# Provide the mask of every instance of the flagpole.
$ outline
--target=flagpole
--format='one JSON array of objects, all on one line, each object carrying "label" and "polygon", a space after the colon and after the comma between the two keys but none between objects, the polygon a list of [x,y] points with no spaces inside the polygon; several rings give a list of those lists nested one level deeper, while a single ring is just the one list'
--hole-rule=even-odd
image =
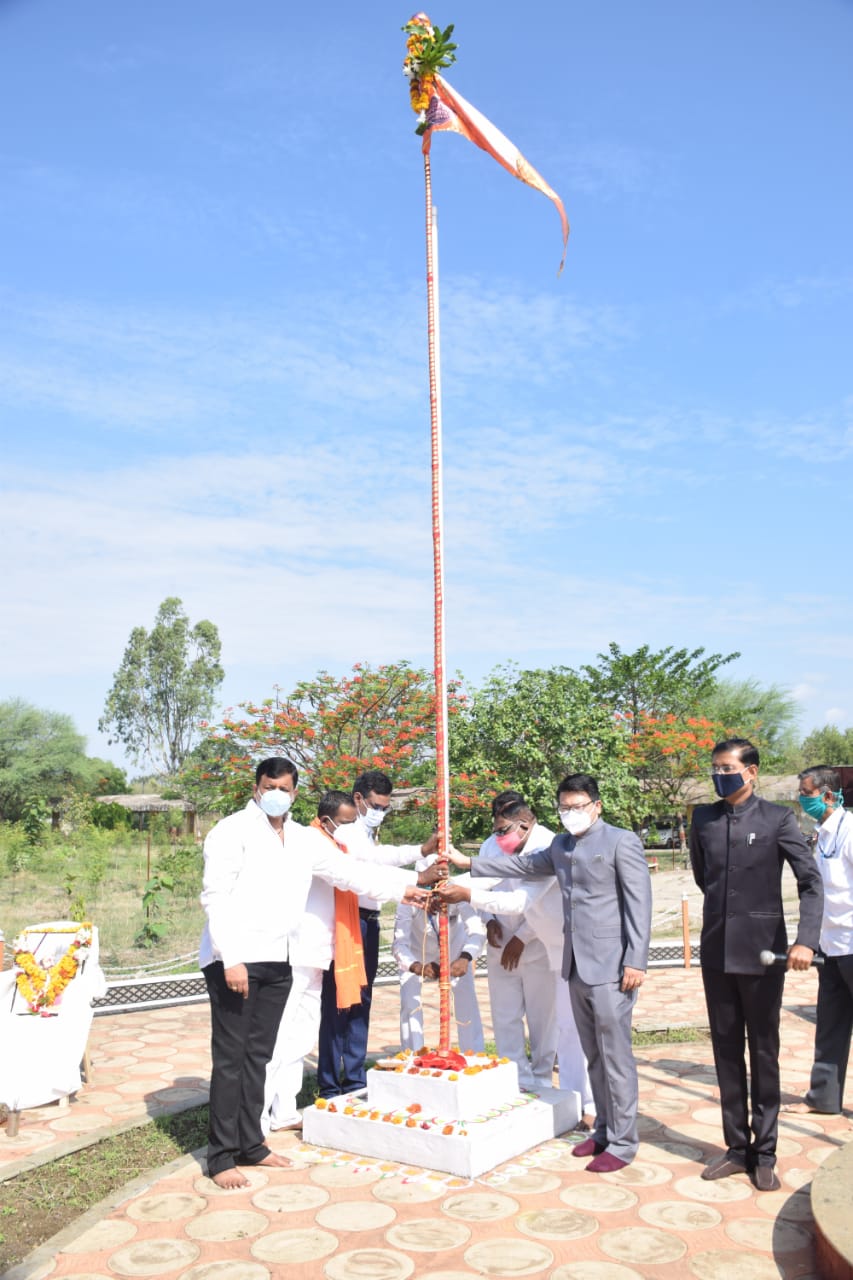
[{"label": "flagpole", "polygon": [[[437,212],[432,203],[430,154],[424,154],[426,232],[427,320],[431,440],[433,569],[434,585],[434,667],[436,722],[436,795],[439,871],[443,879],[448,873],[447,853],[450,840],[448,722],[447,683],[445,666],[442,436]],[[439,1051],[449,1050],[451,999],[449,941],[449,925],[446,906],[442,906],[439,917]]]}]

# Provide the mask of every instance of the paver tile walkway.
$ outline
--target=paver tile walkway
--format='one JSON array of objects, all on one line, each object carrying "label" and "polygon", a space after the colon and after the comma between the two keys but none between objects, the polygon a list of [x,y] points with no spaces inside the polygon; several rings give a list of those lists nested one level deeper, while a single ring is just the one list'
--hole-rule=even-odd
[{"label": "paver tile walkway", "polygon": [[[779,1147],[780,1192],[759,1194],[744,1175],[708,1184],[699,1178],[704,1162],[721,1148],[718,1098],[709,1044],[691,1042],[639,1049],[642,1145],[635,1163],[616,1174],[588,1175],[566,1140],[556,1138],[472,1183],[425,1171],[305,1146],[295,1134],[274,1134],[272,1146],[296,1159],[294,1170],[254,1169],[246,1190],[223,1193],[207,1179],[199,1163],[189,1156],[130,1189],[122,1203],[93,1211],[11,1273],[15,1279],[147,1276],[167,1280],[268,1280],[285,1275],[307,1280],[472,1280],[477,1276],[530,1276],[561,1280],[634,1280],[639,1277],[680,1276],[709,1280],[815,1277],[809,1183],[820,1162],[853,1136],[849,1117],[784,1114]],[[0,1138],[0,1177],[110,1128],[205,1099],[209,1069],[208,1016],[205,1005],[96,1018],[92,1040],[93,1079],[68,1109],[44,1108],[23,1114],[19,1139]],[[652,970],[641,994],[635,1025],[652,1028],[705,1022],[701,978],[696,969]],[[811,1063],[815,977],[811,972],[788,976],[783,1014],[782,1089],[791,1097],[803,1095]],[[398,1041],[396,988],[384,987],[375,994],[371,1052],[394,1048]]]}]

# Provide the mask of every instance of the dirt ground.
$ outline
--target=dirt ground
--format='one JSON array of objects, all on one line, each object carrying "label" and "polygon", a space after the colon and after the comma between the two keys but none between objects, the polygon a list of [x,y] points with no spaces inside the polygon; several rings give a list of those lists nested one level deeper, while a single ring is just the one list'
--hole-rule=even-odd
[{"label": "dirt ground", "polygon": [[[701,928],[703,896],[694,882],[691,872],[680,867],[681,855],[675,851],[676,870],[669,869],[673,854],[668,850],[661,850],[657,852],[659,869],[651,871],[653,894],[653,913],[652,936],[655,940],[682,935],[682,900],[686,897],[687,902],[690,936],[697,940]],[[783,899],[787,915],[796,917],[798,897],[796,882],[790,868],[786,864],[783,875]]]}]

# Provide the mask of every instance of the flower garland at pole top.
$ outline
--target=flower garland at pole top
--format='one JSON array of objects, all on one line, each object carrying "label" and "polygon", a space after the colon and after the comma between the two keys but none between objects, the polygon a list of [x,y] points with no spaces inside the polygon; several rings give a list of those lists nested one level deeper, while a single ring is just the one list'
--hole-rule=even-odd
[{"label": "flower garland at pole top", "polygon": [[427,127],[426,114],[435,91],[435,78],[439,70],[451,66],[456,60],[455,52],[457,45],[449,40],[455,27],[452,23],[443,32],[433,26],[425,13],[418,13],[402,29],[407,35],[407,55],[403,64],[403,72],[409,81],[411,106],[419,118],[416,133],[423,134]]},{"label": "flower garland at pole top", "polygon": [[20,971],[16,976],[17,989],[32,1013],[41,1013],[53,1006],[76,975],[79,965],[78,953],[90,949],[92,941],[92,924],[84,921],[73,930],[53,928],[40,929],[35,932],[42,934],[73,934],[69,948],[50,969],[45,969],[36,959],[28,944],[26,931],[13,940],[14,962]]}]

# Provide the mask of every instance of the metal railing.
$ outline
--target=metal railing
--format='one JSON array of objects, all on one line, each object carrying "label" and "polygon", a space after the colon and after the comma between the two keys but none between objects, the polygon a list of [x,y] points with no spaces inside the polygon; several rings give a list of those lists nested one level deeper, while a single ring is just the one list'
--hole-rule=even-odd
[{"label": "metal railing", "polygon": [[[155,965],[146,965],[134,971],[134,976],[121,976],[126,970],[111,970],[107,972],[108,988],[106,994],[93,1002],[95,1015],[101,1015],[201,1002],[208,999],[203,975],[199,971],[176,973],[166,971],[170,963],[173,969],[180,962],[184,969],[198,960],[198,951]],[[681,940],[651,944],[649,960],[649,969],[684,967],[684,952]],[[390,985],[399,981],[399,971],[389,949],[380,953],[375,985]],[[481,954],[476,963],[477,975],[486,974],[486,956]],[[691,963],[698,963],[699,955],[698,941],[691,940]]]}]

